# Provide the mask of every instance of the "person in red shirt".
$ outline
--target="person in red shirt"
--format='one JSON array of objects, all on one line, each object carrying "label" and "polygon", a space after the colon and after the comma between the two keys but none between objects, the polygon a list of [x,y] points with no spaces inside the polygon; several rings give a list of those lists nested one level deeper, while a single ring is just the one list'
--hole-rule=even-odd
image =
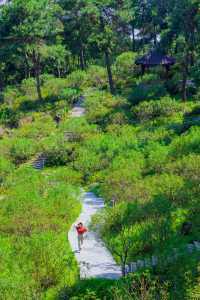
[{"label": "person in red shirt", "polygon": [[81,221],[76,227],[77,232],[78,236],[78,244],[79,252],[82,248],[80,247],[82,247],[84,238],[84,233],[85,233],[87,232],[87,228],[83,226],[83,224]]}]

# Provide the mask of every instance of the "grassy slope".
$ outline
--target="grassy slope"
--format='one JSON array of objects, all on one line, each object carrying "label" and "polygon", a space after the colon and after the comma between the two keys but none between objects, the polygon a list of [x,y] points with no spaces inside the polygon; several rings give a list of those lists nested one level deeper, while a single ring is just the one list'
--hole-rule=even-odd
[{"label": "grassy slope", "polygon": [[[139,257],[147,256],[198,238],[200,225],[198,216],[199,204],[199,127],[192,128],[182,135],[185,112],[192,110],[196,103],[191,101],[184,105],[168,97],[162,97],[165,90],[159,96],[152,86],[150,99],[156,102],[143,102],[135,107],[124,97],[112,97],[109,93],[98,90],[105,86],[106,79],[99,74],[90,78],[84,73],[76,72],[63,82],[54,88],[50,83],[46,82],[43,92],[48,93],[49,84],[55,96],[47,95],[47,102],[36,106],[37,113],[30,111],[29,104],[22,99],[16,98],[16,111],[24,116],[31,115],[34,119],[33,123],[23,125],[0,141],[0,150],[3,154],[0,179],[2,183],[1,188],[5,200],[0,211],[3,221],[0,227],[4,251],[7,255],[6,265],[1,287],[8,298],[26,295],[29,300],[35,292],[36,297],[53,299],[60,288],[60,298],[85,299],[113,299],[195,299],[198,295],[199,266],[195,256],[149,274],[138,274],[118,283],[99,281],[87,281],[80,284],[74,281],[77,270],[68,251],[65,239],[67,228],[79,212],[79,206],[74,207],[74,198],[70,196],[82,182],[95,188],[97,192],[104,196],[108,203],[113,198],[118,203],[114,209],[109,208],[95,221],[101,224],[101,233],[108,246],[113,250],[122,251],[120,242],[124,228],[129,232],[132,243],[129,251],[128,260],[132,261]],[[65,107],[74,101],[67,95],[64,101],[56,96],[63,88],[63,84],[76,89],[76,96],[82,89],[87,99],[86,106],[87,110],[86,119],[68,120]],[[40,152],[46,153],[49,168],[41,174],[23,165]],[[118,84],[122,84],[125,96],[134,102],[135,96],[130,93],[130,86],[135,84],[135,79],[128,78],[128,83],[123,77],[123,83],[119,80]],[[180,234],[181,224],[185,221],[192,221],[193,229],[190,235],[185,237]],[[63,120],[58,129],[51,118],[57,112],[61,113]],[[66,141],[65,132],[73,132],[74,136],[71,140]],[[15,259],[24,253],[22,264]],[[66,263],[72,268],[71,279]],[[45,108],[45,114],[39,111]],[[68,287],[74,283],[72,290]],[[125,88],[126,83],[129,87]]]}]

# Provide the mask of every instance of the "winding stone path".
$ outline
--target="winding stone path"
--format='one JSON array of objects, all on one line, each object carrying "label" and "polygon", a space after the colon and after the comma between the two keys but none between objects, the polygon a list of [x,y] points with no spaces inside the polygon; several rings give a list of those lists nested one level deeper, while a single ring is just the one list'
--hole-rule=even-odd
[{"label": "winding stone path", "polygon": [[76,221],[72,226],[68,234],[68,238],[75,255],[80,267],[80,278],[96,278],[117,279],[121,277],[121,270],[114,260],[111,254],[105,246],[101,239],[97,235],[95,232],[89,230],[85,236],[83,248],[79,254],[78,249],[77,235],[75,225],[79,222],[83,222],[85,226],[88,226],[91,220],[91,217],[104,207],[104,203],[103,199],[97,197],[92,193],[85,193],[83,197],[82,204],[82,211],[79,217]]},{"label": "winding stone path", "polygon": [[[95,232],[89,230],[86,235],[84,240],[84,244],[81,252],[78,252],[78,247],[77,234],[75,226],[78,222],[82,222],[87,228],[91,220],[92,216],[96,214],[100,210],[104,207],[104,203],[103,199],[97,197],[92,193],[84,193],[82,201],[82,211],[79,217],[76,221],[72,226],[68,234],[68,238],[72,249],[79,264],[80,270],[80,279],[89,278],[98,278],[117,279],[121,277],[121,268],[117,265],[112,256],[102,241]],[[71,117],[82,117],[85,113],[84,103],[84,99],[82,96],[81,98],[71,111],[70,114]]]},{"label": "winding stone path", "polygon": [[70,112],[70,116],[73,117],[80,117],[84,115],[85,113],[84,103],[84,99],[83,97],[74,105],[73,109]]}]

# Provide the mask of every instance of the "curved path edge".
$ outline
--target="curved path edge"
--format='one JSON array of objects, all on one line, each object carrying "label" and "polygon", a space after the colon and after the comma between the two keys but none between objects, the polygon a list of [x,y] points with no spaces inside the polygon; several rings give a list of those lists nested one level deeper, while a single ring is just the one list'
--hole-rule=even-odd
[{"label": "curved path edge", "polygon": [[85,226],[88,226],[91,221],[92,216],[96,214],[100,210],[104,207],[104,202],[102,198],[97,198],[93,193],[89,192],[83,194],[82,201],[82,211],[75,223],[72,225],[70,230],[68,234],[68,238],[72,249],[78,262],[80,269],[80,279],[89,278],[96,278],[117,279],[121,277],[121,268],[116,263],[110,252],[108,250],[103,242],[98,236],[95,232],[89,230],[86,235],[84,240],[84,244],[82,249],[80,253],[78,251],[77,235],[75,225],[79,222],[83,222]]}]

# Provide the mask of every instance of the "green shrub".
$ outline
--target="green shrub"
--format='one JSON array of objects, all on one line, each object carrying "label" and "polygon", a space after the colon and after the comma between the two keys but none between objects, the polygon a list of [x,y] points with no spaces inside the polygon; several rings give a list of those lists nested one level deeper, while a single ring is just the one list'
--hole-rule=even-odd
[{"label": "green shrub", "polygon": [[147,167],[150,172],[152,172],[152,171],[157,173],[161,172],[169,157],[168,156],[168,147],[162,145],[156,142],[150,142],[145,148],[145,152],[147,156],[147,161],[146,159],[147,165]]},{"label": "green shrub", "polygon": [[57,99],[58,98],[62,98],[62,92],[67,86],[67,79],[65,78],[51,78],[50,76],[50,78],[44,81],[42,88],[43,95],[46,97]]},{"label": "green shrub", "polygon": [[51,173],[50,171],[49,173],[50,169],[48,168],[43,172],[46,177],[46,175],[48,176],[48,180],[50,180],[54,181],[56,179],[59,183],[59,181],[64,183],[67,184],[71,184],[75,186],[80,186],[82,182],[82,173],[78,172],[71,168],[66,166],[62,166],[64,167],[59,167],[51,168]]},{"label": "green shrub", "polygon": [[21,82],[20,89],[21,93],[29,99],[27,100],[36,100],[37,98],[36,82],[34,78],[28,78],[30,79],[25,79]]},{"label": "green shrub", "polygon": [[155,83],[142,83],[138,85],[135,87],[134,88],[132,92],[129,96],[129,100],[134,104],[138,104],[140,102],[145,100],[158,99],[167,95],[167,92],[165,87],[163,83],[157,82]]},{"label": "green shrub", "polygon": [[78,277],[78,268],[66,238],[66,232],[80,212],[80,205],[78,201],[80,191],[72,186],[69,182],[70,178],[67,180],[60,175],[60,169],[57,176],[56,169],[50,178],[45,170],[44,174],[29,167],[21,167],[8,176],[6,182],[7,192],[5,201],[1,202],[0,219],[1,217],[0,232],[1,251],[0,260],[0,269],[1,273],[0,290],[2,299],[14,300],[21,299],[43,299],[41,298],[54,299],[58,294],[59,290],[64,288],[67,282],[68,287],[74,284]]},{"label": "green shrub", "polygon": [[59,96],[61,99],[65,99],[66,100],[68,104],[73,104],[76,99],[77,101],[77,99],[80,95],[80,94],[76,89],[68,88],[64,88],[61,92]]},{"label": "green shrub", "polygon": [[156,101],[152,100],[147,102],[147,101],[142,102],[132,109],[133,111],[134,116],[140,121],[144,121],[151,120],[158,117],[170,116],[180,110],[180,105],[175,100],[170,98],[171,97],[164,97],[161,99]]},{"label": "green shrub", "polygon": [[[101,191],[105,199],[113,199],[117,202],[126,201],[132,201],[134,198],[134,193],[135,183],[137,186],[137,180],[141,177],[141,173],[144,166],[144,162],[142,154],[138,152],[134,151],[130,151],[128,157],[123,157],[123,155],[117,155],[113,158],[109,156],[108,161],[112,159],[112,163],[110,167],[107,171],[102,184],[101,185]],[[115,189],[112,187],[115,186]]]},{"label": "green shrub", "polygon": [[86,72],[84,71],[79,70],[72,72],[69,76],[68,74],[67,81],[67,85],[66,87],[74,88],[79,90],[84,83],[86,79]]},{"label": "green shrub", "polygon": [[11,128],[16,127],[18,126],[19,116],[15,111],[7,106],[2,105],[0,108],[0,124],[11,127]]},{"label": "green shrub", "polygon": [[195,126],[197,127],[192,127],[190,130],[173,140],[173,141],[170,146],[169,151],[170,149],[170,154],[174,157],[180,157],[184,155],[186,155],[190,153],[200,153],[200,131],[199,127]]},{"label": "green shrub", "polygon": [[56,126],[56,125],[51,116],[47,114],[41,113],[35,113],[30,115],[31,117],[32,115],[32,122],[29,123],[29,122],[22,124],[20,128],[19,127],[17,131],[15,131],[15,137],[18,138],[28,138],[37,140],[37,144],[43,138],[53,134],[55,132]]},{"label": "green shrub", "polygon": [[108,82],[106,69],[100,66],[94,65],[90,65],[86,72],[86,82],[85,80],[84,86],[88,87],[92,87],[100,89],[107,89],[108,87]]},{"label": "green shrub", "polygon": [[2,184],[6,177],[8,175],[14,171],[14,166],[10,161],[3,157],[0,157],[0,185]]},{"label": "green shrub", "polygon": [[123,98],[117,97],[112,96],[110,93],[104,91],[92,90],[88,90],[86,94],[86,100],[85,104],[86,110],[86,117],[89,122],[98,124],[103,125],[108,123],[110,119],[110,114],[116,110],[117,110],[122,106],[126,103],[125,102]]},{"label": "green shrub", "polygon": [[23,163],[32,158],[36,153],[38,148],[37,145],[34,140],[26,138],[17,138],[12,141],[12,143],[9,153],[11,159],[16,165]]},{"label": "green shrub", "polygon": [[46,82],[51,81],[56,78],[53,74],[44,73],[46,74],[42,74],[40,77],[40,79],[43,86]]},{"label": "green shrub", "polygon": [[89,139],[93,134],[98,133],[98,130],[96,125],[88,123],[85,118],[73,118],[71,119],[67,119],[63,121],[60,125],[60,130],[64,135],[66,138],[67,141],[67,137],[69,133],[69,140],[75,141],[79,141],[79,142],[88,138]]},{"label": "green shrub", "polygon": [[13,105],[15,101],[15,100],[20,94],[18,89],[14,87],[7,87],[3,93],[3,97],[4,103],[8,105],[11,109]]},{"label": "green shrub", "polygon": [[74,159],[74,148],[73,144],[68,143],[64,135],[64,133],[58,134],[54,133],[54,134],[42,140],[40,144],[40,149],[46,158],[46,165],[50,167],[51,166],[62,166],[67,164],[73,161]]},{"label": "green shrub", "polygon": [[116,73],[122,78],[126,79],[127,77],[132,75],[133,77],[134,71],[135,67],[136,69],[135,61],[137,54],[138,53],[128,52],[124,52],[116,58],[115,66],[116,68]]},{"label": "green shrub", "polygon": [[116,84],[118,88],[120,88],[123,94],[125,88],[126,90],[127,86],[133,86],[136,82],[136,77],[138,73],[138,68],[135,64],[135,61],[137,54],[132,52],[124,52],[116,58],[116,61],[113,67],[114,73],[114,75],[116,79]]}]

